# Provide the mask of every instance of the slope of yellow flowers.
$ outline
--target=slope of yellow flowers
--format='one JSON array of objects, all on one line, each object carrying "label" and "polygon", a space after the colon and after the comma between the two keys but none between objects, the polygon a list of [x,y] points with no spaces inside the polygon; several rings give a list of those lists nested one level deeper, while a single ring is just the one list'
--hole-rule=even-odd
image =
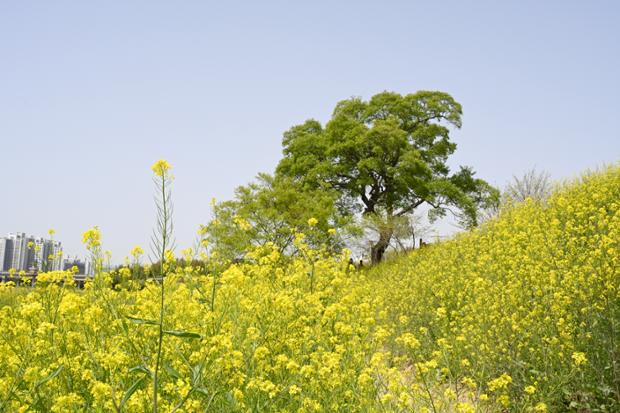
[{"label": "slope of yellow flowers", "polygon": [[[301,234],[296,241],[302,252],[297,259],[283,257],[269,245],[253,251],[245,262],[232,265],[215,277],[194,267],[180,265],[165,279],[165,325],[159,391],[159,412],[503,412],[618,411],[620,407],[620,248],[620,168],[612,167],[564,187],[543,206],[530,201],[507,210],[477,230],[363,272],[348,267],[348,256],[332,257],[304,246]],[[40,275],[36,287],[25,292],[6,283],[0,289],[0,412],[137,412],[152,411],[152,379],[158,334],[159,290],[155,282],[112,289],[110,277],[103,273],[81,290],[71,286],[72,273],[54,272]]]}]

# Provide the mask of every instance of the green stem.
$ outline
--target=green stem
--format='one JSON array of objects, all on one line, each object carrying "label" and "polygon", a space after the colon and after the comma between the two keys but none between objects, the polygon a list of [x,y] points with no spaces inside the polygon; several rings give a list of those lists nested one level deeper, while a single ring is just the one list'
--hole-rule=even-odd
[{"label": "green stem", "polygon": [[210,306],[212,313],[214,310],[215,301],[216,289],[216,274],[214,270],[213,275],[213,280],[212,293]]},{"label": "green stem", "polygon": [[416,368],[421,379],[430,401],[431,406],[434,413],[437,413],[437,410],[435,406],[433,397],[423,373],[420,368],[416,365]]},{"label": "green stem", "polygon": [[162,198],[162,223],[161,234],[160,269],[160,308],[157,351],[156,362],[153,377],[153,412],[157,413],[158,409],[158,373],[161,361],[162,347],[164,332],[163,326],[165,310],[164,303],[165,294],[164,283],[165,273],[164,266],[167,240],[168,222],[168,218],[166,191],[166,178],[165,174],[162,174],[161,194]]}]

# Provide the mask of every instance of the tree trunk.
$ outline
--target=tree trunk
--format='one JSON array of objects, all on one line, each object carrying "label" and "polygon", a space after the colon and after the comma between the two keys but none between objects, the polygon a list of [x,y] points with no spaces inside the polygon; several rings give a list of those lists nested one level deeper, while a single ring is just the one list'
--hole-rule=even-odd
[{"label": "tree trunk", "polygon": [[384,254],[388,247],[393,234],[393,228],[386,228],[381,230],[379,239],[371,248],[371,261],[373,265],[378,263],[382,261]]}]

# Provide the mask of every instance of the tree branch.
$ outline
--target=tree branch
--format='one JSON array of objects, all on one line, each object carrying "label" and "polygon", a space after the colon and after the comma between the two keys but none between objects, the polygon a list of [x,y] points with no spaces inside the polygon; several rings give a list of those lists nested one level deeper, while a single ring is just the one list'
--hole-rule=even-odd
[{"label": "tree branch", "polygon": [[426,202],[432,205],[432,204],[424,199],[419,199],[418,201],[412,204],[408,207],[403,209],[395,214],[393,215],[398,216],[402,216],[413,211],[414,210],[425,202]]}]

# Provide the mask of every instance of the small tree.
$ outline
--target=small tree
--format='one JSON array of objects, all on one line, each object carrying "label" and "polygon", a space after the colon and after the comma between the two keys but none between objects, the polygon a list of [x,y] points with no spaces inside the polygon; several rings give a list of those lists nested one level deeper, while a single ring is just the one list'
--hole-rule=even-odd
[{"label": "small tree", "polygon": [[509,201],[520,202],[524,201],[528,198],[538,201],[545,201],[550,195],[552,190],[552,186],[549,173],[542,171],[537,171],[536,168],[532,168],[524,173],[521,177],[514,176],[511,182],[506,187],[502,195],[502,197],[504,202]]},{"label": "small tree", "polygon": [[549,173],[545,171],[537,171],[534,167],[524,173],[521,177],[513,175],[512,179],[506,186],[500,197],[500,202],[486,207],[482,207],[478,213],[480,222],[487,221],[499,215],[502,209],[511,204],[522,202],[529,198],[539,202],[546,202],[552,191],[552,184]]},{"label": "small tree", "polygon": [[421,239],[429,235],[431,227],[423,218],[421,215],[414,214],[410,214],[396,228],[393,236],[395,249],[402,251],[406,251],[415,248],[416,239]]},{"label": "small tree", "polygon": [[[268,174],[260,173],[255,182],[236,188],[234,200],[214,204],[214,218],[203,228],[212,250],[224,259],[231,260],[242,258],[253,247],[273,243],[281,253],[291,253],[294,249],[295,232],[305,232],[307,242],[313,246],[325,245],[337,251],[342,245],[342,238],[352,230],[350,218],[337,212],[337,195],[332,191],[319,188],[306,190],[300,183],[286,177],[276,178]],[[317,221],[315,225],[308,225],[310,218]]]}]

